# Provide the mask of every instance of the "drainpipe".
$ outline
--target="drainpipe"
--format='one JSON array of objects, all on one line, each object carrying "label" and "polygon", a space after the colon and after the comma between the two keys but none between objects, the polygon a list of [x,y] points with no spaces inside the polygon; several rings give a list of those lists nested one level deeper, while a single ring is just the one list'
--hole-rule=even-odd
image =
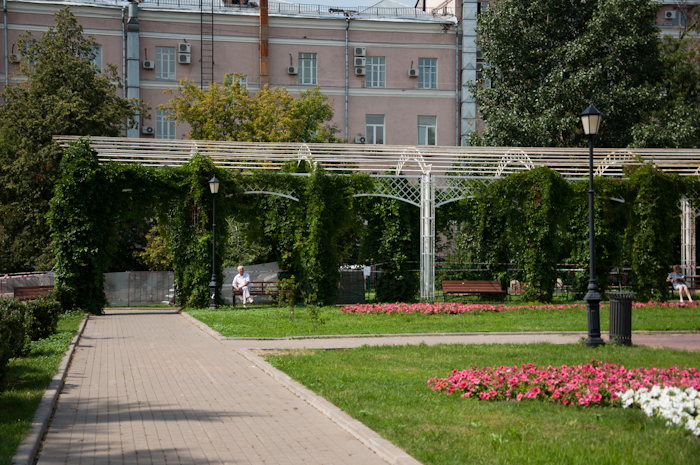
[{"label": "drainpipe", "polygon": [[455,146],[460,146],[460,132],[461,128],[460,115],[460,96],[461,92],[459,76],[459,49],[460,51],[459,42],[459,22],[455,26],[455,112],[456,110],[455,119],[455,127],[456,133]]},{"label": "drainpipe", "polygon": [[346,66],[345,73],[345,137],[347,141],[349,136],[348,131],[348,112],[349,90],[349,44],[348,35],[351,17],[346,13],[346,19],[345,42],[345,62]]},{"label": "drainpipe", "polygon": [[4,59],[5,89],[9,84],[9,63],[8,40],[8,33],[7,10],[7,0],[3,0],[4,26]]},{"label": "drainpipe", "polygon": [[259,7],[259,43],[260,65],[260,89],[264,88],[264,86],[269,85],[269,33],[268,10],[268,0],[260,0]]},{"label": "drainpipe", "polygon": [[[139,57],[139,33],[138,10],[138,3],[131,1],[128,5],[127,32],[127,53],[126,62],[127,66],[126,87],[127,98],[140,98],[139,66],[140,62]],[[127,130],[127,137],[134,138],[139,138],[140,118],[138,111],[134,118],[136,123],[136,127]]]},{"label": "drainpipe", "polygon": [[[122,31],[122,46],[123,50],[122,57],[122,81],[123,85],[122,90],[122,98],[126,98],[126,49],[127,45],[126,26],[126,18],[127,6],[122,8],[121,16],[122,15],[121,21]],[[125,121],[124,134],[127,132],[128,126]]]}]

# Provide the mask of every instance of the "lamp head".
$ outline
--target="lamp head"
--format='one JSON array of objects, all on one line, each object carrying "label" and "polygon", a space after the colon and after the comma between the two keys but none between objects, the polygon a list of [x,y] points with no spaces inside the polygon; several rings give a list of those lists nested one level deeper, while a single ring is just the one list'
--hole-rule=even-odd
[{"label": "lamp head", "polygon": [[602,115],[592,104],[579,115],[581,119],[583,125],[584,133],[588,136],[596,136],[598,133],[600,125],[602,119]]},{"label": "lamp head", "polygon": [[210,181],[209,179],[209,184],[210,190],[212,194],[217,194],[219,189],[220,183],[220,181],[214,176]]}]

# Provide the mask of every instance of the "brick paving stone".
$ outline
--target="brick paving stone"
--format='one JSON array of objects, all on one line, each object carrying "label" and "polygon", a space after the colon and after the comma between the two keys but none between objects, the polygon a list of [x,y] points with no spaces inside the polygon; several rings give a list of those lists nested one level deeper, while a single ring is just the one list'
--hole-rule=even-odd
[{"label": "brick paving stone", "polygon": [[308,404],[295,396],[236,352],[228,341],[217,341],[174,312],[153,310],[136,312],[112,311],[106,316],[90,317],[71,365],[62,394],[39,459],[39,464],[179,464],[228,463],[380,464],[385,462],[349,434]]}]

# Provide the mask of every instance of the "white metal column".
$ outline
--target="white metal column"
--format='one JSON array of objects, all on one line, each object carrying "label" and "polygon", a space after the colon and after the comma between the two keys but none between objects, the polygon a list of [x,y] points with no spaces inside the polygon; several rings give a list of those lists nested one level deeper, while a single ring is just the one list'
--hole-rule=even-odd
[{"label": "white metal column", "polygon": [[435,186],[431,170],[431,165],[428,165],[421,178],[421,224],[420,233],[421,237],[420,254],[420,273],[421,301],[434,301],[435,297],[434,283],[435,273]]},{"label": "white metal column", "polygon": [[692,276],[696,276],[696,241],[695,220],[696,216],[695,211],[686,197],[681,200],[681,221],[682,235],[681,258],[681,264],[684,269],[684,274]]}]

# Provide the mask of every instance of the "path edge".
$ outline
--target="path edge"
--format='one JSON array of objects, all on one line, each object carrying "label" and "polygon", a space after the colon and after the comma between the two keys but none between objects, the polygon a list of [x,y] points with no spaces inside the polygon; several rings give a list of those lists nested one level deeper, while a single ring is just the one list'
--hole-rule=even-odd
[{"label": "path edge", "polygon": [[420,462],[398,447],[380,436],[380,435],[346,413],[322,397],[316,394],[267,362],[249,349],[238,349],[237,352],[279,383],[285,388],[309,404],[358,440],[385,461],[393,465],[420,465]]},{"label": "path edge", "polygon": [[56,405],[66,377],[70,363],[78,342],[83,332],[89,317],[86,313],[81,323],[67,350],[58,366],[58,371],[53,377],[41,399],[40,403],[33,418],[30,433],[23,439],[12,459],[12,465],[32,465],[35,461],[35,456],[41,444],[45,432],[54,409]]}]

